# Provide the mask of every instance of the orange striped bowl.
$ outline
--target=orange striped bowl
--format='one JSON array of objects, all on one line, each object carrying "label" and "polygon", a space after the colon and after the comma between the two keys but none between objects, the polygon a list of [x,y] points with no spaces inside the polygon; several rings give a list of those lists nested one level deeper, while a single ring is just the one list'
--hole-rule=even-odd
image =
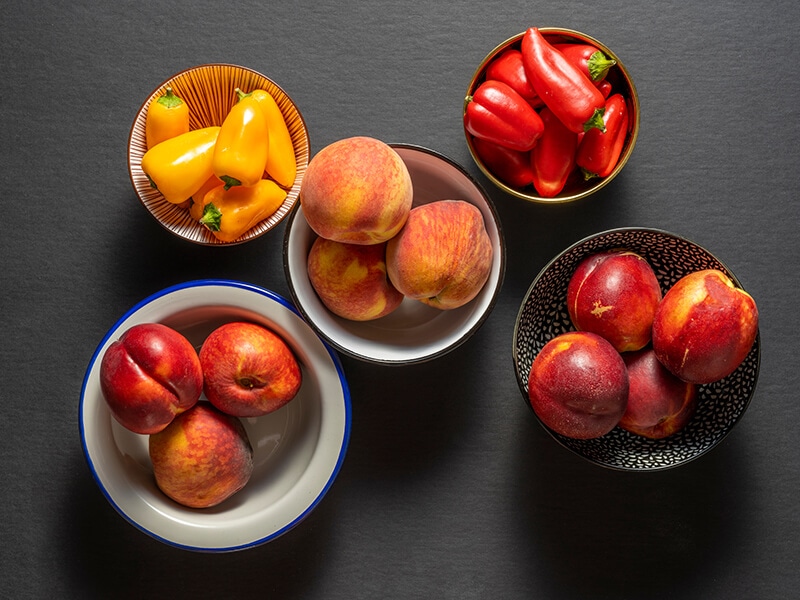
[{"label": "orange striped bowl", "polygon": [[[151,93],[138,110],[129,134],[128,149],[128,168],[132,184],[142,204],[161,225],[181,238],[203,245],[224,245],[239,244],[258,237],[275,227],[291,210],[298,199],[301,183],[309,161],[310,145],[306,125],[300,111],[284,90],[266,76],[245,67],[227,64],[207,64],[185,70],[164,81]],[[146,151],[145,124],[147,110],[151,102],[162,95],[167,85],[188,104],[191,129],[220,125],[237,99],[235,91],[237,87],[245,91],[263,89],[274,97],[287,123],[294,146],[297,168],[296,178],[283,203],[274,214],[261,222],[233,242],[221,242],[203,226],[191,218],[188,210],[167,201],[151,184],[141,168],[141,159]]]}]

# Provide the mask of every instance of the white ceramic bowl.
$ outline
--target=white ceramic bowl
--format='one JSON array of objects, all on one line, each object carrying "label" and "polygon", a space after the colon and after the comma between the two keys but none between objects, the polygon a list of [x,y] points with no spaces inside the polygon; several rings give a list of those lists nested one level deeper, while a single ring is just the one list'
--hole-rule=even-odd
[{"label": "white ceramic bowl", "polygon": [[288,216],[284,242],[284,266],[291,293],[296,305],[314,329],[340,351],[363,361],[388,365],[405,365],[434,359],[458,347],[477,331],[491,312],[502,285],[505,269],[505,246],[500,221],[493,204],[481,186],[459,165],[450,159],[432,150],[408,144],[390,144],[398,153],[408,168],[414,190],[413,206],[443,199],[458,199],[470,202],[481,210],[493,249],[493,262],[489,279],[477,297],[464,306],[453,310],[444,311],[427,306],[418,301],[406,298],[396,311],[377,320],[362,322],[350,321],[337,316],[328,310],[319,299],[309,281],[307,273],[307,256],[316,236],[304,217],[301,204]]},{"label": "white ceramic bowl", "polygon": [[[223,280],[203,280],[178,285],[154,294],[133,307],[111,328],[95,351],[84,378],[79,411],[80,431],[84,453],[91,471],[104,496],[123,517],[140,530],[169,545],[196,551],[217,552],[245,549],[272,540],[299,523],[317,505],[332,484],[343,462],[350,434],[351,408],[348,386],[336,354],[313,331],[287,301],[272,292],[246,283]],[[131,326],[146,322],[162,322],[182,332],[198,349],[211,330],[228,321],[244,319],[267,326],[287,340],[302,366],[303,384],[296,398],[279,410],[263,417],[242,419],[254,450],[254,472],[245,488],[215,508],[191,509],[172,501],[156,487],[148,452],[148,437],[127,431],[112,418],[99,387],[99,366],[106,348]]]},{"label": "white ceramic bowl", "polygon": [[566,306],[566,293],[570,278],[579,262],[591,254],[616,248],[627,248],[642,255],[653,268],[664,293],[685,274],[708,268],[718,269],[729,275],[737,286],[742,287],[731,270],[706,249],[680,236],[657,229],[641,228],[622,228],[598,233],[578,242],[563,251],[544,267],[534,280],[520,307],[514,331],[512,352],[517,381],[524,401],[536,419],[554,439],[565,447],[593,463],[616,470],[641,472],[662,470],[682,465],[701,456],[719,444],[739,421],[747,409],[755,391],[760,365],[760,335],[756,340],[744,362],[730,375],[718,381],[698,386],[698,404],[696,413],[682,430],[666,438],[655,440],[636,435],[617,427],[602,437],[586,440],[573,439],[556,433],[544,425],[535,414],[528,399],[528,377],[535,357],[547,342],[563,332],[574,331]]}]

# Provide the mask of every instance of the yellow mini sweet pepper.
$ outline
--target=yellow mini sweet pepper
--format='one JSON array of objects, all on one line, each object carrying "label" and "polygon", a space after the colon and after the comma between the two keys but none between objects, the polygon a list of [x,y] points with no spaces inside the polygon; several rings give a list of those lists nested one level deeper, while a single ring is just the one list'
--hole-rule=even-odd
[{"label": "yellow mini sweet pepper", "polygon": [[181,204],[192,196],[212,174],[212,159],[220,127],[213,126],[205,128],[196,129],[163,141],[147,151],[142,158],[141,167],[153,187],[159,191],[167,201],[176,204]]},{"label": "yellow mini sweet pepper", "polygon": [[252,186],[235,186],[229,188],[224,184],[211,189],[203,199],[203,215],[200,220],[220,241],[232,242],[261,221],[274,213],[281,206],[288,193],[270,179],[262,179]]},{"label": "yellow mini sweet pepper", "polygon": [[229,188],[235,186],[253,186],[264,176],[269,150],[269,132],[267,122],[257,101],[251,97],[243,97],[230,110],[223,121],[213,156],[213,171]]},{"label": "yellow mini sweet pepper", "polygon": [[171,87],[167,87],[164,94],[149,104],[145,120],[145,133],[146,145],[149,150],[161,142],[189,131],[190,127],[188,106],[182,99],[175,95]]},{"label": "yellow mini sweet pepper", "polygon": [[250,96],[257,101],[262,110],[267,122],[269,133],[269,153],[267,158],[266,169],[267,174],[283,187],[291,188],[296,178],[297,166],[293,142],[285,119],[274,97],[268,92],[262,89],[256,89],[248,94],[238,91],[240,97]]}]

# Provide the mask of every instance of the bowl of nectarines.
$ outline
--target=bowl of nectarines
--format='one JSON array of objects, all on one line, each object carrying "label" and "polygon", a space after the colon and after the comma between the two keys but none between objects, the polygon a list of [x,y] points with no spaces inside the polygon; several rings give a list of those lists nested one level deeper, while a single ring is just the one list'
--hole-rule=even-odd
[{"label": "bowl of nectarines", "polygon": [[630,73],[617,54],[599,40],[575,30],[551,27],[532,27],[500,43],[486,55],[476,69],[466,91],[462,112],[463,127],[468,148],[476,164],[491,183],[512,196],[536,203],[564,203],[588,197],[607,185],[622,171],[632,154],[640,128],[639,97]]},{"label": "bowl of nectarines", "polygon": [[343,353],[363,361],[386,365],[405,365],[434,359],[465,343],[485,321],[494,306],[502,284],[505,268],[505,245],[499,218],[486,192],[459,164],[435,151],[410,144],[389,144],[373,138],[360,136],[339,140],[323,148],[311,159],[301,189],[299,204],[287,220],[284,245],[284,267],[294,303],[318,334]]},{"label": "bowl of nectarines", "polygon": [[757,304],[728,267],[707,250],[684,237],[653,228],[621,228],[595,234],[570,246],[547,264],[535,278],[521,304],[514,329],[513,356],[516,378],[525,403],[539,423],[561,445],[597,465],[624,471],[657,471],[685,464],[714,448],[742,418],[754,395],[760,366],[760,341]]},{"label": "bowl of nectarines", "polygon": [[344,459],[350,433],[351,406],[348,386],[335,351],[310,328],[292,304],[275,293],[251,284],[228,280],[198,280],[169,287],[137,303],[116,322],[96,348],[83,381],[79,411],[80,434],[84,455],[99,489],[117,512],[137,529],[169,545],[193,551],[222,552],[250,548],[272,540],[300,523],[316,507],[333,483]]}]

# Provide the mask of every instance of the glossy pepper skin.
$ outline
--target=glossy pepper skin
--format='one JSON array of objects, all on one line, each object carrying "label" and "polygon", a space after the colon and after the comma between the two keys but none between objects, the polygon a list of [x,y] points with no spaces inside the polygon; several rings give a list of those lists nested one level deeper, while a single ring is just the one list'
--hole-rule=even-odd
[{"label": "glossy pepper skin", "polygon": [[544,133],[531,154],[531,161],[534,187],[542,197],[549,198],[557,196],[564,188],[568,179],[575,168],[575,159],[578,141],[578,135],[565,126],[552,110],[546,107],[541,110],[541,116],[544,123]]},{"label": "glossy pepper skin", "polygon": [[142,158],[141,167],[153,187],[159,191],[167,201],[176,204],[181,204],[191,197],[213,173],[212,162],[215,147],[220,130],[219,126],[214,126],[190,131],[162,142],[147,151]]},{"label": "glossy pepper skin", "polygon": [[157,99],[152,101],[148,107],[145,119],[145,133],[146,145],[149,150],[159,143],[168,139],[188,132],[190,128],[189,115],[189,109],[185,102],[174,93],[171,87],[167,87],[164,94]]},{"label": "glossy pepper skin", "polygon": [[246,186],[253,186],[263,177],[269,152],[269,133],[267,121],[257,100],[250,96],[246,96],[238,101],[227,114],[221,126],[213,157],[213,172],[229,187],[241,185]]},{"label": "glossy pepper skin", "polygon": [[203,199],[203,214],[199,222],[207,227],[215,237],[224,242],[232,242],[261,221],[271,215],[280,207],[287,195],[286,191],[270,179],[261,179],[253,186],[236,186],[228,188],[223,184],[209,191]]},{"label": "glossy pepper skin", "polygon": [[595,46],[591,44],[579,43],[558,43],[553,45],[558,50],[569,60],[574,64],[595,84],[605,79],[611,67],[615,66],[617,61],[607,56]]},{"label": "glossy pepper skin", "polygon": [[524,152],[532,149],[543,132],[542,120],[530,104],[512,88],[503,82],[487,80],[480,84],[471,97],[466,98],[466,109],[464,115],[464,125],[468,132],[477,137],[505,147]]},{"label": "glossy pepper skin", "polygon": [[608,98],[604,118],[606,128],[605,132],[595,129],[586,132],[580,142],[576,156],[576,163],[582,170],[586,180],[596,177],[606,177],[612,172],[618,161],[624,145],[628,130],[629,115],[626,101],[621,94],[617,93]]},{"label": "glossy pepper skin", "polygon": [[269,150],[265,169],[268,175],[284,188],[291,188],[295,181],[297,170],[296,158],[292,139],[287,124],[279,107],[273,96],[266,91],[258,88],[247,94],[237,89],[237,93],[241,97],[249,96],[256,100],[262,110],[267,123],[269,134]]},{"label": "glossy pepper skin", "polygon": [[528,80],[524,68],[521,52],[514,48],[509,48],[492,60],[487,67],[485,76],[487,80],[501,81],[511,87],[536,109],[543,104]]},{"label": "glossy pepper skin", "polygon": [[472,145],[477,155],[490,172],[503,182],[512,187],[522,189],[532,184],[533,176],[530,152],[523,152],[503,147],[488,141],[473,137]]},{"label": "glossy pepper skin", "polygon": [[605,104],[605,99],[602,94],[583,72],[550,44],[536,27],[527,30],[522,39],[521,48],[523,62],[528,79],[539,96],[545,104],[564,124],[567,128],[576,133],[587,130],[593,127],[603,128],[602,115]]}]

